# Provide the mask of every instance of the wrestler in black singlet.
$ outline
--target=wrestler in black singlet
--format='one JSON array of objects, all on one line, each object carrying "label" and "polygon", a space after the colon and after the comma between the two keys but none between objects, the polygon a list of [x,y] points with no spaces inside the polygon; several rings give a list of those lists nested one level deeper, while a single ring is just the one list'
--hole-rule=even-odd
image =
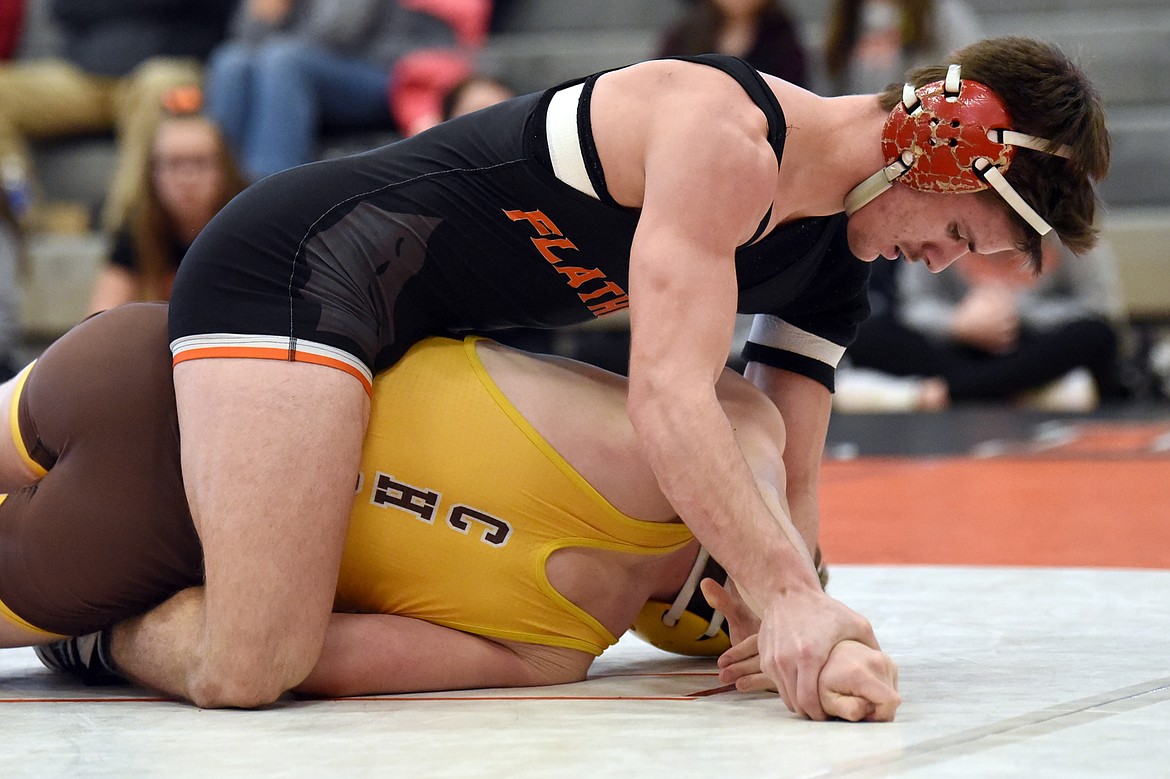
[{"label": "wrestler in black singlet", "polygon": [[[410,139],[352,157],[303,166],[265,179],[241,194],[207,226],[185,257],[174,288],[170,320],[172,340],[222,333],[246,345],[248,335],[275,336],[293,360],[300,349],[322,344],[353,356],[373,372],[397,361],[410,345],[426,335],[519,326],[556,328],[626,308],[630,247],[640,212],[619,205],[608,196],[589,125],[589,95],[599,73],[538,94],[523,96],[443,124]],[[845,216],[838,215],[787,223],[735,253],[740,313],[769,313],[793,328],[842,348],[868,312],[864,290],[869,267],[851,256],[845,238]],[[552,173],[544,117],[555,92],[578,83],[584,83],[577,116],[582,154],[598,200],[561,181]],[[782,157],[785,125],[781,107],[758,73],[736,58],[708,55],[686,59],[718,68],[735,78],[765,114],[778,165]],[[834,361],[816,359],[776,338],[749,345],[744,357],[810,376],[831,387]]]}]

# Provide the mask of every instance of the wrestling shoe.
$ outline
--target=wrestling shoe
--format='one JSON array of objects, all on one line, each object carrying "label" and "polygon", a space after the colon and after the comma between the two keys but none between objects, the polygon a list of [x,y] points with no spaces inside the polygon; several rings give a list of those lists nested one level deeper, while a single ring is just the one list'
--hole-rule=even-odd
[{"label": "wrestling shoe", "polygon": [[109,638],[105,630],[94,633],[65,639],[51,643],[34,647],[35,654],[46,667],[55,672],[74,677],[89,686],[99,686],[128,683],[114,669],[109,657]]}]

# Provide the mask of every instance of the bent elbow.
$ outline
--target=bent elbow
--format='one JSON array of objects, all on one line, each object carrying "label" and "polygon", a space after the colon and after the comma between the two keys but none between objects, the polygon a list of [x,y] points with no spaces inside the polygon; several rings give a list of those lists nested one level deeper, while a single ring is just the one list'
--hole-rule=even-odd
[{"label": "bent elbow", "polygon": [[312,668],[312,662],[286,664],[259,655],[251,657],[235,657],[229,661],[221,663],[202,662],[189,679],[188,696],[193,704],[201,708],[231,708],[252,709],[266,706],[275,702],[285,693],[301,682]]},{"label": "bent elbow", "polygon": [[192,703],[200,708],[208,709],[229,708],[252,709],[263,707],[276,701],[285,691],[280,685],[261,684],[253,680],[235,681],[227,679],[204,679],[191,684],[189,696]]},{"label": "bent elbow", "polygon": [[677,388],[668,383],[649,378],[635,379],[631,377],[628,390],[626,405],[626,414],[638,438],[644,443],[654,441],[669,433],[686,415],[687,400]]}]

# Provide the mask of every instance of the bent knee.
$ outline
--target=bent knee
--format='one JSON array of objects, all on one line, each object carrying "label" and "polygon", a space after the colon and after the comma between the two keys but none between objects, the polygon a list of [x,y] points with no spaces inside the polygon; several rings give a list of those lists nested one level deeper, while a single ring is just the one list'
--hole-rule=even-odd
[{"label": "bent knee", "polygon": [[144,61],[131,74],[134,89],[145,94],[159,94],[176,87],[198,85],[201,81],[201,70],[196,59],[173,57],[154,57]]},{"label": "bent knee", "polygon": [[257,61],[258,66],[265,74],[284,74],[301,71],[312,61],[315,50],[312,46],[296,40],[284,38],[279,38],[266,43],[261,47]]}]

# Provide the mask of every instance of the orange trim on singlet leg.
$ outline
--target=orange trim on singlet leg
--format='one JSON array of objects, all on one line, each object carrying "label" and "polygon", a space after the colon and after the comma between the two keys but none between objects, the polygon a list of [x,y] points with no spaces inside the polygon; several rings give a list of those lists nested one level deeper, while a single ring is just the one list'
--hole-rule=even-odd
[{"label": "orange trim on singlet leg", "polygon": [[192,360],[210,358],[258,359],[306,363],[337,369],[359,380],[368,396],[372,397],[372,385],[369,379],[358,369],[344,361],[301,351],[294,352],[292,360],[288,349],[269,347],[221,347],[189,348],[174,355],[172,364],[175,365]]}]

